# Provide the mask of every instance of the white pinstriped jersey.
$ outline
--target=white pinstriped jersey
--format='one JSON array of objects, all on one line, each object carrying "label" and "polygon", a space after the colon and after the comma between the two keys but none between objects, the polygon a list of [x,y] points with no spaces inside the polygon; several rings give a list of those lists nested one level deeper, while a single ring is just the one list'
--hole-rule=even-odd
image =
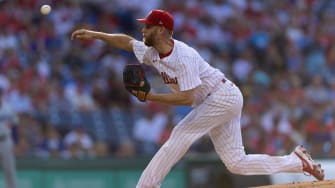
[{"label": "white pinstriped jersey", "polygon": [[[159,150],[152,159],[143,172],[137,185],[136,188],[160,188],[162,182],[172,168],[188,150],[194,142],[204,135],[209,134],[215,149],[227,168],[232,172],[237,174],[248,175],[273,174],[279,172],[302,172],[302,162],[293,152],[289,155],[281,156],[273,156],[261,154],[246,154],[243,146],[240,121],[243,103],[243,97],[238,87],[228,80],[224,82],[220,82],[224,77],[223,73],[212,67],[204,60],[200,56],[194,49],[179,41],[174,40],[174,47],[172,53],[166,57],[160,59],[158,52],[153,47],[146,47],[143,42],[137,41],[133,43],[134,52],[139,61],[146,64],[154,66],[161,74],[165,83],[170,87],[173,92],[179,91],[183,91],[195,88],[195,101],[193,105],[198,107],[191,110],[174,128],[168,140]],[[206,102],[202,102],[206,98]]]},{"label": "white pinstriped jersey", "polygon": [[139,41],[135,41],[133,44],[133,50],[135,55],[140,63],[144,63],[148,65],[154,66],[159,72],[165,84],[170,88],[172,92],[184,91],[196,88],[194,93],[194,97],[195,101],[192,106],[196,106],[200,104],[215,87],[224,77],[223,73],[217,69],[211,66],[200,56],[198,52],[186,44],[180,41],[174,39],[174,46],[171,54],[168,56],[161,59],[157,50],[152,47],[147,47],[143,42]]}]

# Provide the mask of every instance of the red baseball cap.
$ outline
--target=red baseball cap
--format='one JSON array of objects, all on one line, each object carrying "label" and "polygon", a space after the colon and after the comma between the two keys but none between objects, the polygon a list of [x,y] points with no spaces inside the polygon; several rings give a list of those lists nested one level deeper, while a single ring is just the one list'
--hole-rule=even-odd
[{"label": "red baseball cap", "polygon": [[152,25],[158,25],[163,26],[168,29],[172,31],[173,31],[174,27],[174,20],[173,16],[169,13],[163,10],[155,9],[156,10],[152,10],[146,17],[147,18],[137,19],[137,21],[138,21],[145,24]]}]

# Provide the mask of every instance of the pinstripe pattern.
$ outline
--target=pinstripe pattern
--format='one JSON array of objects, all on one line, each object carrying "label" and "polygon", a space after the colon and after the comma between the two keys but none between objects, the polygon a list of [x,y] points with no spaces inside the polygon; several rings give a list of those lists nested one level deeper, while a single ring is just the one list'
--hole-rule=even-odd
[{"label": "pinstripe pattern", "polygon": [[196,87],[195,94],[196,101],[193,105],[193,110],[183,119],[178,124],[173,130],[171,136],[155,155],[143,172],[136,188],[158,188],[165,177],[176,163],[187,151],[194,142],[205,134],[209,134],[217,152],[224,163],[231,172],[245,175],[260,174],[269,174],[279,172],[302,172],[302,166],[301,162],[296,155],[292,155],[273,157],[266,155],[246,155],[243,147],[240,124],[240,120],[243,103],[243,98],[239,89],[233,84],[229,80],[224,83],[221,81],[224,76],[220,71],[209,66],[194,50],[183,43],[175,40],[175,45],[171,55],[160,60],[156,51],[152,48],[147,48],[140,42],[134,43],[134,47],[135,55],[141,63],[151,64],[156,67],[159,72],[164,72],[163,77],[164,82],[168,82],[172,79],[177,78],[178,84],[167,84],[172,91],[176,91],[192,89]]},{"label": "pinstripe pattern", "polygon": [[140,63],[145,63],[145,64],[154,66],[160,74],[164,73],[171,79],[177,78],[178,84],[166,83],[169,88],[174,92],[179,91],[183,91],[191,89],[196,88],[195,93],[195,101],[193,106],[199,105],[220,81],[224,78],[224,74],[217,69],[210,66],[195,50],[184,43],[178,40],[174,40],[174,48],[171,54],[167,57],[160,59],[158,52],[154,48],[145,46],[143,42],[139,41],[135,41],[133,44],[134,53]]}]

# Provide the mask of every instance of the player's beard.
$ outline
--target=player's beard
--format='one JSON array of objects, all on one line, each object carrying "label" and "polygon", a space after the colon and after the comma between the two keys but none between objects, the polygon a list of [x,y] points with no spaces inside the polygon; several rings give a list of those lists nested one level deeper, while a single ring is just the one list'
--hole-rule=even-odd
[{"label": "player's beard", "polygon": [[151,47],[155,45],[155,36],[156,35],[153,34],[149,35],[145,37],[143,37],[143,41],[146,46]]}]

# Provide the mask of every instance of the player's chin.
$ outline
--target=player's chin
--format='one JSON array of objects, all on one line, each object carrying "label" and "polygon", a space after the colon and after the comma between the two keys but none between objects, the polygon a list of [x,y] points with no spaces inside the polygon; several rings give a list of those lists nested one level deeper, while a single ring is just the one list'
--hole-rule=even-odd
[{"label": "player's chin", "polygon": [[153,46],[149,43],[145,41],[144,40],[144,44],[149,47]]},{"label": "player's chin", "polygon": [[152,45],[152,43],[144,37],[143,40],[144,44],[149,47],[153,46]]}]

